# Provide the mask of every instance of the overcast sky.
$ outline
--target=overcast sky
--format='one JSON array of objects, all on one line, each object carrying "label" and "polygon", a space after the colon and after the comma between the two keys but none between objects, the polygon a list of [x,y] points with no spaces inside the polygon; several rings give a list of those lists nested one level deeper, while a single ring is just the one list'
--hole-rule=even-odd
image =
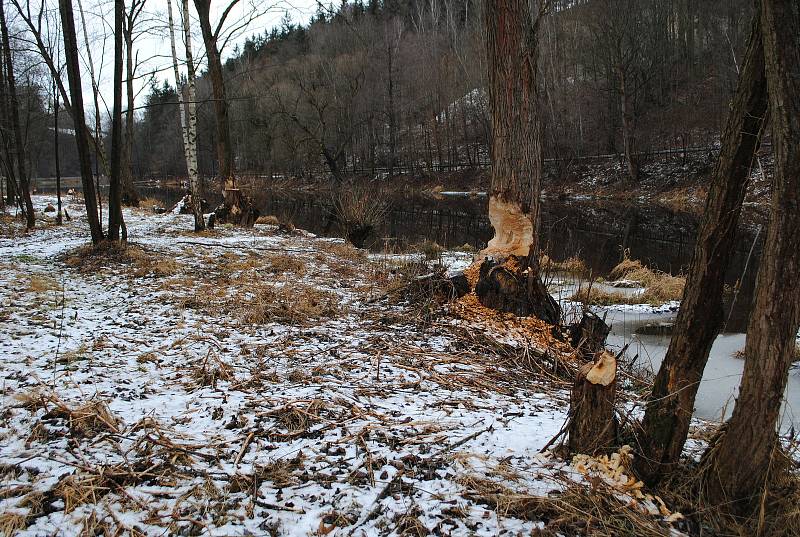
[{"label": "overcast sky", "polygon": [[[137,93],[136,104],[141,105],[147,93],[153,76],[160,84],[164,79],[175,85],[172,65],[167,12],[167,0],[147,0],[142,27],[149,27],[150,31],[136,39],[134,52],[140,64],[137,71],[134,86]],[[223,60],[231,56],[237,45],[241,47],[247,38],[279,25],[284,16],[288,15],[294,23],[306,24],[317,9],[317,0],[239,0],[229,14],[224,27],[228,31],[239,27],[223,51]],[[104,104],[100,105],[104,123],[108,120],[105,108],[110,109],[113,101],[113,0],[81,0],[85,14],[90,54]],[[82,59],[81,70],[87,116],[94,116],[91,82],[87,50],[82,27],[78,0],[73,0],[76,30]],[[192,0],[189,0],[192,19],[193,51],[195,59],[203,59],[201,71],[205,69],[205,57],[204,48]],[[182,0],[173,0],[172,6],[176,24],[176,44],[179,61],[183,60],[184,52],[178,7]],[[212,0],[211,19],[214,27],[230,0]],[[55,0],[45,0],[52,16],[57,18]],[[30,3],[34,13],[40,0],[22,0],[23,7]],[[253,12],[260,14],[244,28],[240,28],[251,16]],[[9,18],[14,19],[14,8],[9,6]],[[181,65],[181,74],[186,70]]]}]

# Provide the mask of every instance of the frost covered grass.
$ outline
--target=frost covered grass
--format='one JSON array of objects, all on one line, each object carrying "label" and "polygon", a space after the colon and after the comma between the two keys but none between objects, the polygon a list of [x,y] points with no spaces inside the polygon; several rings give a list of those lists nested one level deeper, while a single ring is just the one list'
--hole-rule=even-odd
[{"label": "frost covered grass", "polygon": [[[654,497],[640,497],[620,484],[629,471],[621,466],[613,479],[593,466],[565,461],[543,449],[567,420],[569,378],[575,366],[569,347],[552,336],[551,328],[533,319],[520,321],[488,312],[469,296],[453,304],[431,303],[423,323],[400,290],[413,278],[341,242],[262,226],[252,230],[216,229],[213,234],[191,235],[192,217],[125,210],[130,245],[87,248],[85,217],[78,200],[67,203],[73,221],[24,234],[9,220],[0,231],[0,301],[0,368],[3,378],[0,423],[0,531],[10,535],[331,535],[514,535],[538,532],[601,532],[599,513],[626,512],[665,532],[681,529]],[[37,195],[37,208],[53,200]]]}]

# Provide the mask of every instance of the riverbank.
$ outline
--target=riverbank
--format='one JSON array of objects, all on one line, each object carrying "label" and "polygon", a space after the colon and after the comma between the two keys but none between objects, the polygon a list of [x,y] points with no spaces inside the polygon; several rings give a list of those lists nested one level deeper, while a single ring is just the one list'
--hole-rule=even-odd
[{"label": "riverbank", "polygon": [[[60,227],[44,220],[29,234],[7,216],[0,225],[1,296],[0,359],[4,370],[0,454],[4,495],[0,505],[0,522],[7,534],[27,535],[124,531],[149,535],[383,535],[387,534],[516,535],[539,531],[615,535],[632,526],[647,532],[685,532],[695,525],[630,478],[627,447],[611,458],[563,460],[552,441],[567,420],[570,379],[576,365],[568,345],[554,338],[549,327],[532,319],[518,320],[485,310],[470,295],[452,304],[402,302],[402,278],[411,273],[391,256],[368,256],[338,240],[322,239],[301,231],[282,233],[273,225],[247,230],[224,228],[198,235],[191,232],[191,216],[125,210],[131,246],[97,252],[87,248],[82,206],[70,201],[71,222]],[[630,418],[641,412],[637,377],[626,371],[619,406]],[[691,459],[701,451],[710,432],[698,421],[686,454]],[[40,210],[52,199],[36,196],[35,203]],[[596,514],[588,520],[581,513],[588,508]]]}]

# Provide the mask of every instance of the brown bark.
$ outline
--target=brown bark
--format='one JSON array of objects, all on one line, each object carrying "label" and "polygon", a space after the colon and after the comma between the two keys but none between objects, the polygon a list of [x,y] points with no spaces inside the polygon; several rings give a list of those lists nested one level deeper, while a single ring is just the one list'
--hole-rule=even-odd
[{"label": "brown bark", "polygon": [[133,54],[133,32],[136,20],[144,5],[144,1],[140,2],[132,2],[126,15],[123,36],[125,44],[126,68],[126,85],[127,107],[125,117],[125,142],[123,148],[123,154],[121,195],[122,203],[128,206],[139,207],[140,197],[133,183],[133,171],[132,167],[134,124],[134,96],[133,79],[134,75]]},{"label": "brown bark", "polygon": [[778,448],[777,424],[795,345],[795,340],[800,322],[800,229],[800,82],[797,76],[800,71],[800,5],[794,0],[762,0],[761,17],[775,164],[772,186],[771,219],[757,279],[754,307],[750,317],[745,348],[745,367],[736,404],[725,433],[710,452],[707,481],[711,501],[732,502],[735,510],[745,512],[756,505],[767,484],[773,455]]},{"label": "brown bark", "polygon": [[568,447],[570,453],[583,453],[591,455],[610,448],[615,444],[617,429],[617,422],[614,414],[616,389],[616,358],[610,353],[603,350],[597,353],[594,360],[583,365],[577,373],[571,393]]},{"label": "brown bark", "polygon": [[767,108],[762,43],[759,20],[757,15],[754,20],[747,51],[737,90],[722,138],[722,149],[715,168],[697,241],[673,335],[668,351],[655,379],[643,422],[642,452],[636,460],[637,473],[647,482],[654,483],[679,459],[687,436],[695,399],[712,344],[718,334],[723,320],[722,299],[725,272],[733,250],[736,230],[754,155],[760,144],[762,128]]},{"label": "brown bark", "polygon": [[92,241],[95,245],[100,243],[104,237],[97,210],[97,200],[95,192],[89,149],[88,129],[80,127],[85,125],[85,118],[75,29],[73,12],[71,0],[59,0],[59,5],[64,43],[65,56],[71,97],[72,115],[75,125],[75,136],[81,173],[82,186]]},{"label": "brown bark", "polygon": [[[502,271],[493,269],[483,270],[479,286],[493,292],[477,294],[484,304],[504,311],[521,312],[541,309],[549,322],[557,322],[560,312],[539,278],[537,232],[539,222],[542,164],[542,138],[537,102],[536,68],[538,52],[538,25],[545,12],[544,6],[534,14],[529,0],[486,0],[486,10],[489,102],[491,111],[491,146],[492,164],[490,190],[489,215],[495,234],[483,254],[503,264],[508,257],[516,258]],[[520,293],[516,298],[508,292]]]},{"label": "brown bark", "polygon": [[122,81],[123,59],[123,32],[124,0],[115,0],[114,5],[114,69],[113,80],[114,86],[113,95],[112,140],[110,169],[108,239],[115,241],[120,239],[121,229],[124,236],[124,222],[122,212],[121,192],[122,176]]},{"label": "brown bark", "polygon": [[35,225],[35,216],[30,195],[29,180],[25,164],[24,147],[19,116],[19,110],[9,35],[2,3],[0,1],[0,28],[2,35],[3,54],[6,67],[6,80],[9,102],[9,113],[10,125],[13,132],[13,139],[11,143],[13,158],[16,164],[18,179],[19,195],[22,199],[22,206],[26,219],[26,229],[33,229]]},{"label": "brown bark", "polygon": [[193,0],[197,11],[208,62],[208,71],[211,82],[215,116],[216,149],[219,168],[218,173],[223,182],[223,193],[225,197],[225,204],[231,213],[237,213],[240,209],[240,192],[236,188],[228,112],[228,106],[220,53],[218,46],[218,34],[211,28],[210,13],[211,0]]}]

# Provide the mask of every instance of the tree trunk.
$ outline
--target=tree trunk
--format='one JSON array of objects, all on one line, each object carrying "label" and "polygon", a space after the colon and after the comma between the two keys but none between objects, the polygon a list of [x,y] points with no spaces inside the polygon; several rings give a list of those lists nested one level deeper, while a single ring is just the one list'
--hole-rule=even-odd
[{"label": "tree trunk", "polygon": [[636,149],[635,144],[635,118],[632,104],[630,98],[630,89],[628,85],[625,71],[623,67],[618,67],[617,70],[619,81],[619,92],[621,104],[621,115],[622,123],[623,145],[629,178],[634,182],[638,182],[640,170],[637,156],[635,154]]},{"label": "tree trunk", "polygon": [[584,364],[577,373],[571,393],[568,447],[570,454],[583,453],[592,455],[612,447],[615,443],[617,431],[617,424],[615,416],[616,372],[616,359],[610,352],[601,349],[595,356],[594,361]]},{"label": "tree trunk", "polygon": [[59,143],[59,125],[58,121],[59,115],[59,94],[55,82],[53,83],[54,106],[54,169],[56,181],[57,199],[57,224],[60,225],[63,223],[63,216],[61,192],[61,173],[60,166]]},{"label": "tree trunk", "polygon": [[125,117],[125,137],[122,176],[122,190],[121,195],[122,203],[128,206],[139,207],[140,197],[133,183],[133,167],[132,163],[133,155],[134,121],[134,94],[133,79],[134,75],[133,54],[133,28],[135,20],[135,13],[136,5],[132,4],[131,11],[126,19],[127,23],[124,29],[124,36],[126,52],[126,87],[127,107]]},{"label": "tree trunk", "polygon": [[718,334],[723,319],[722,300],[724,277],[734,246],[735,234],[755,152],[759,147],[767,106],[762,43],[759,20],[757,15],[754,20],[744,64],[737,90],[722,138],[722,149],[716,164],[696,245],[675,327],[668,351],[655,379],[643,422],[642,454],[636,460],[637,473],[647,482],[654,483],[679,459],[687,436],[695,399],[712,344]]},{"label": "tree trunk", "polygon": [[736,404],[725,433],[710,450],[706,485],[712,502],[734,502],[733,509],[745,513],[755,506],[768,483],[773,457],[779,446],[776,428],[793,355],[800,316],[800,216],[800,78],[800,6],[795,0],[762,0],[761,21],[775,162],[772,186],[771,219],[757,279],[754,307],[750,317],[745,348],[745,367]]},{"label": "tree trunk", "polygon": [[[183,138],[184,152],[189,180],[191,206],[194,219],[194,228],[196,232],[203,231],[205,227],[205,222],[203,218],[197,168],[195,82],[194,67],[191,49],[191,35],[189,25],[189,9],[188,0],[183,0],[182,11],[182,25],[184,34],[187,69],[188,73],[188,91],[187,100],[183,99],[183,91],[178,87],[178,94]],[[168,0],[168,8],[169,26],[174,72],[177,84],[180,79],[175,42],[174,22],[172,15],[172,3]]]},{"label": "tree trunk", "polygon": [[83,33],[86,46],[87,63],[89,68],[93,99],[95,116],[94,147],[96,159],[95,162],[95,178],[96,199],[98,206],[98,212],[100,225],[102,229],[102,210],[101,175],[98,167],[102,167],[105,174],[110,177],[110,168],[106,156],[105,142],[102,135],[101,116],[99,104],[99,91],[98,82],[95,74],[93,61],[91,51],[91,43],[89,39],[84,12],[81,0],[77,0],[80,14]]},{"label": "tree trunk", "polygon": [[223,193],[225,201],[225,206],[232,218],[237,216],[242,212],[240,191],[237,189],[234,174],[232,147],[229,124],[227,99],[220,54],[217,41],[218,37],[212,29],[210,19],[210,8],[211,0],[193,0],[198,13],[200,25],[207,56],[209,77],[211,81],[215,115],[216,139],[216,145],[219,170],[219,175],[223,182]]},{"label": "tree trunk", "polygon": [[532,3],[527,0],[487,0],[485,4],[487,30],[488,82],[492,132],[491,143],[492,164],[489,206],[489,216],[495,235],[480,256],[491,257],[506,268],[500,270],[494,267],[482,271],[476,291],[481,302],[490,307],[513,312],[538,310],[550,322],[557,322],[561,311],[548,293],[539,276],[537,234],[539,222],[542,164],[542,141],[537,99],[536,68],[538,51],[537,28],[545,10],[539,9],[539,15],[532,13]]},{"label": "tree trunk", "polygon": [[64,43],[65,59],[68,75],[75,130],[75,137],[80,166],[82,185],[87,214],[93,244],[99,244],[104,238],[102,228],[99,220],[89,150],[89,144],[86,129],[79,127],[85,125],[85,120],[76,35],[71,0],[59,0],[59,6]]},{"label": "tree trunk", "polygon": [[26,219],[26,229],[33,229],[35,225],[35,216],[30,195],[29,181],[25,164],[24,149],[19,113],[13,64],[10,46],[10,42],[3,5],[0,1],[0,20],[4,58],[6,66],[6,79],[8,90],[10,114],[9,115],[13,137],[12,145],[13,149],[13,159],[16,163],[21,200]]},{"label": "tree trunk", "polygon": [[114,43],[113,106],[112,129],[111,166],[109,193],[108,240],[115,241],[120,240],[120,231],[125,229],[121,205],[122,139],[122,99],[123,43],[123,34],[124,0],[114,0]]}]

